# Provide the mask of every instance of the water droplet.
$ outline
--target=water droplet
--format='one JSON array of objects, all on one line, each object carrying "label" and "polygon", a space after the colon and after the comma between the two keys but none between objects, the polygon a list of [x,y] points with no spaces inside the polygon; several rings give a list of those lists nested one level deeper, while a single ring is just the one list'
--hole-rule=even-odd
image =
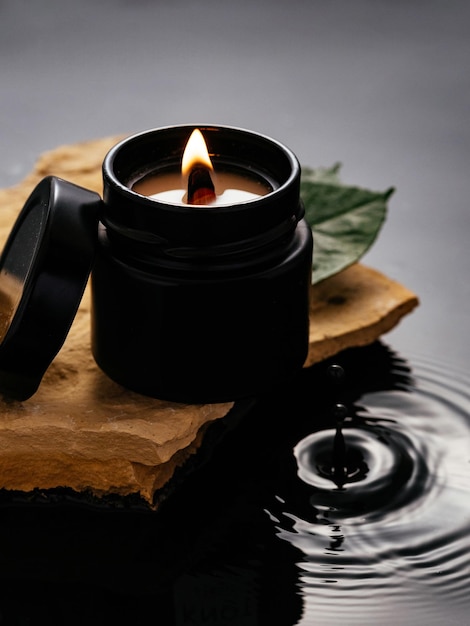
[{"label": "water droplet", "polygon": [[[299,566],[304,573],[301,577],[308,614],[320,623],[390,624],[394,623],[421,624],[457,623],[470,609],[468,590],[470,566],[470,469],[468,464],[470,432],[470,381],[460,373],[452,372],[431,363],[419,363],[413,371],[414,382],[406,384],[406,389],[380,390],[360,397],[360,407],[342,428],[329,428],[304,436],[294,448],[298,478],[308,506],[286,498],[286,508],[277,515],[283,524],[278,535],[298,548],[303,555]],[[334,441],[339,431],[344,437],[344,462],[338,466],[344,481],[341,489],[335,483]],[[341,591],[340,603],[325,588],[325,580],[335,580]],[[395,607],[393,618],[389,614],[390,605]]]},{"label": "water droplet", "polygon": [[339,383],[343,381],[345,374],[345,372],[342,366],[338,364],[330,364],[327,369],[327,373],[331,380],[332,380],[337,383]]},{"label": "water droplet", "polygon": [[337,422],[341,422],[345,420],[348,415],[348,410],[347,408],[344,404],[338,403],[336,404],[335,404],[332,411],[333,415],[333,416]]}]

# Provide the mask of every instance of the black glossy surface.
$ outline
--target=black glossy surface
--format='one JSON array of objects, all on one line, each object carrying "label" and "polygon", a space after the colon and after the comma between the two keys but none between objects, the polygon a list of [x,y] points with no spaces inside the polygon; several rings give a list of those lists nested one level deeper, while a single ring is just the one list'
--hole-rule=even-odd
[{"label": "black glossy surface", "polygon": [[278,387],[277,392],[235,412],[209,430],[204,445],[189,472],[184,470],[174,478],[172,493],[154,514],[131,499],[97,503],[85,495],[78,498],[61,489],[49,496],[0,493],[0,612],[7,624],[42,623],[47,616],[50,624],[144,624],[149,605],[154,607],[156,623],[167,625],[206,624],[225,626],[295,625],[302,616],[305,602],[297,563],[302,553],[291,542],[279,540],[278,524],[268,509],[283,507],[278,494],[289,495],[288,504],[296,515],[312,515],[316,509],[310,503],[312,489],[298,478],[292,449],[298,440],[313,429],[328,427],[332,421],[331,406],[338,396],[351,407],[366,392],[406,388],[411,379],[407,366],[398,362],[386,347],[376,344],[368,349],[346,352],[340,360],[349,377],[339,390],[325,363],[303,372],[287,385]]}]

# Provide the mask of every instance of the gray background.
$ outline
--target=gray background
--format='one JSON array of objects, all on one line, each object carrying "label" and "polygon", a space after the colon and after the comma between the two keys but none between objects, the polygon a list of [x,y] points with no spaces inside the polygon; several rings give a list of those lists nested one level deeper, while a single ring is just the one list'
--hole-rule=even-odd
[{"label": "gray background", "polygon": [[396,186],[387,222],[366,262],[417,291],[422,306],[389,335],[386,341],[408,358],[418,354],[465,369],[469,354],[468,330],[469,304],[467,237],[469,229],[468,197],[470,133],[469,117],[470,3],[465,0],[236,0],[175,0],[168,2],[145,0],[59,0],[0,0],[1,136],[0,185],[10,186],[26,175],[38,154],[57,145],[170,124],[201,122],[230,124],[265,133],[289,145],[303,165],[316,166],[342,161],[344,181],[379,190]]}]

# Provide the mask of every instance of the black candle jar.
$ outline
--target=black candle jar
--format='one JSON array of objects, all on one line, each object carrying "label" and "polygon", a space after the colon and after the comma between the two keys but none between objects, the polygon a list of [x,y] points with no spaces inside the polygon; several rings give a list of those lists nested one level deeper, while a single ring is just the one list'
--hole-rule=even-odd
[{"label": "black candle jar", "polygon": [[312,251],[312,232],[303,218],[303,209],[299,199],[300,167],[292,152],[277,142],[257,134],[229,127],[200,127],[206,140],[215,169],[230,169],[256,177],[270,185],[274,191],[253,200],[217,207],[170,204],[141,195],[131,189],[135,181],[152,171],[177,170],[180,166],[183,148],[194,126],[177,126],[148,131],[124,140],[108,152],[103,165],[104,195],[96,256],[92,273],[92,349],[96,362],[112,379],[130,389],[159,398],[185,402],[212,402],[232,400],[260,393],[285,380],[302,367],[308,350],[308,300]]}]

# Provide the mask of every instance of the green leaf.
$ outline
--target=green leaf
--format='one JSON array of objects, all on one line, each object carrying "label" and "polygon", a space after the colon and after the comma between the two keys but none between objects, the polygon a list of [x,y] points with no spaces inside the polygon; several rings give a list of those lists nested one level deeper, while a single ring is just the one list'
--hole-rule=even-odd
[{"label": "green leaf", "polygon": [[341,167],[341,163],[337,163],[329,168],[319,167],[315,169],[304,167],[302,169],[302,183],[313,182],[317,182],[337,184],[341,184],[340,182],[339,171]]},{"label": "green leaf", "polygon": [[339,177],[340,164],[327,169],[321,168],[314,170],[308,168],[302,169],[301,188],[301,197],[305,207],[305,216],[312,229],[314,236],[314,246],[312,280],[314,284],[344,269],[360,259],[374,242],[386,217],[387,202],[394,190],[392,188],[384,192],[376,192],[361,188],[342,184]]}]

